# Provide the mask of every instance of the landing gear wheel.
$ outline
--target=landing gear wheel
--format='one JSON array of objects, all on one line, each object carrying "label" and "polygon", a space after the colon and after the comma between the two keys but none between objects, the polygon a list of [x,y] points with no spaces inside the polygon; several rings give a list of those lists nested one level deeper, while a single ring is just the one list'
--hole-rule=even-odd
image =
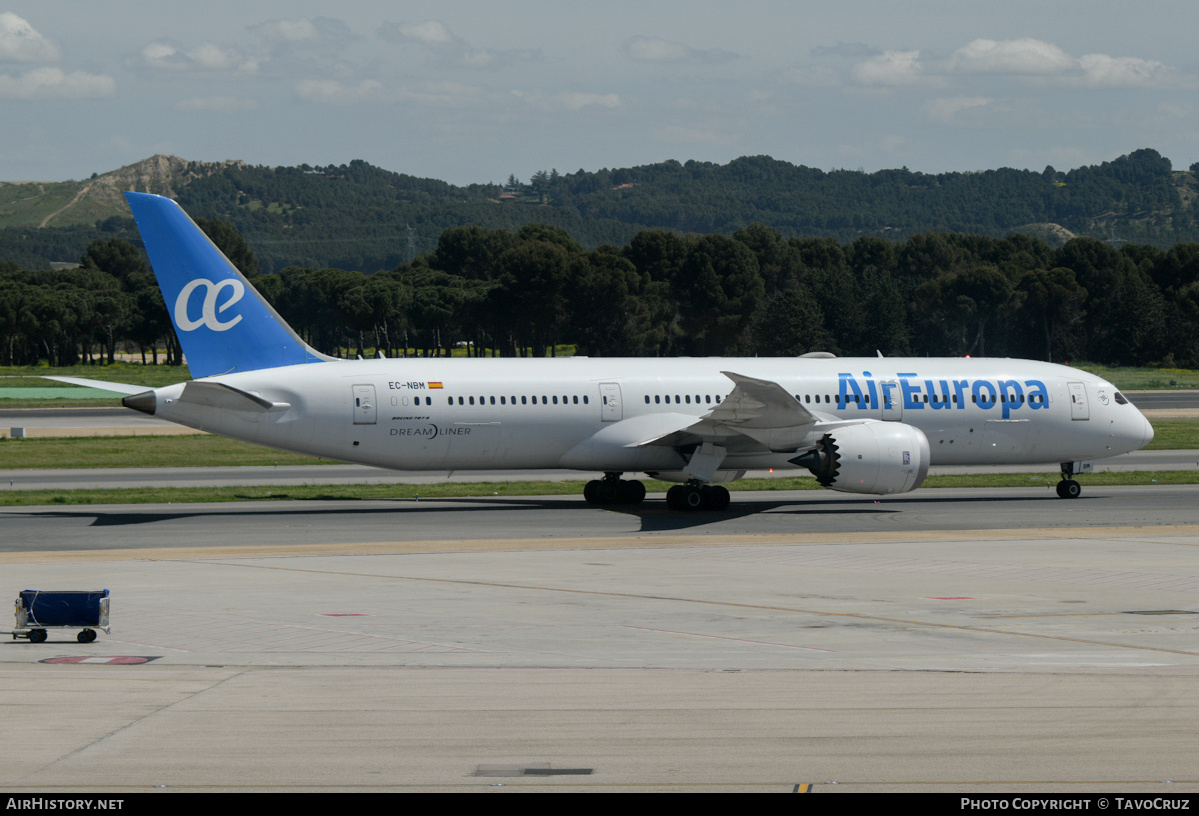
[{"label": "landing gear wheel", "polygon": [[632,504],[640,503],[644,498],[646,493],[644,485],[638,480],[624,480],[616,478],[606,478],[602,480],[591,480],[584,486],[584,498],[588,503],[601,505]]},{"label": "landing gear wheel", "polygon": [[47,641],[47,632],[43,629],[35,629],[30,631],[28,638],[32,643],[41,643]]},{"label": "landing gear wheel", "polygon": [[730,505],[731,498],[728,490],[719,484],[714,486],[706,486],[703,488],[704,504],[705,509],[717,511],[723,511]]},{"label": "landing gear wheel", "polygon": [[700,487],[692,485],[684,485],[679,498],[683,510],[692,511],[701,509],[705,506],[704,493]]},{"label": "landing gear wheel", "polygon": [[640,503],[645,499],[646,491],[644,484],[637,480],[624,481],[625,502],[631,504],[636,504]]},{"label": "landing gear wheel", "polygon": [[1057,493],[1059,497],[1069,499],[1074,499],[1079,497],[1081,493],[1081,486],[1078,481],[1071,479],[1065,479],[1060,481],[1057,487]]},{"label": "landing gear wheel", "polygon": [[83,629],[77,636],[77,641],[80,643],[90,643],[96,640],[97,635],[95,631],[90,629]]},{"label": "landing gear wheel", "polygon": [[726,509],[730,502],[730,495],[727,489],[718,485],[702,485],[692,484],[673,485],[667,492],[667,504],[670,509],[680,511],[713,510],[718,511]]},{"label": "landing gear wheel", "polygon": [[615,504],[620,502],[622,492],[621,487],[623,483],[618,480],[606,479],[599,482],[596,490],[596,494],[598,498],[598,503],[603,504]]}]

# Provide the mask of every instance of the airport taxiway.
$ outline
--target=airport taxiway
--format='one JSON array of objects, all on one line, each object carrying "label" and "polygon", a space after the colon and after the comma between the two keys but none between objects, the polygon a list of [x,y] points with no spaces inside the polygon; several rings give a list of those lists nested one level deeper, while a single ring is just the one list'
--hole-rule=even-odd
[{"label": "airport taxiway", "polygon": [[0,510],[0,592],[32,588],[110,588],[113,632],[86,646],[57,631],[46,644],[0,640],[0,787],[8,791],[170,790],[779,790],[815,782],[815,790],[1127,791],[1157,796],[1199,791],[1199,700],[1193,692],[1199,673],[1199,487],[1087,487],[1081,499],[1065,502],[1039,486],[1004,490],[926,490],[881,500],[821,492],[736,495],[732,513],[671,514],[657,501],[622,511],[597,510],[576,497],[497,497],[454,500],[12,508]]}]

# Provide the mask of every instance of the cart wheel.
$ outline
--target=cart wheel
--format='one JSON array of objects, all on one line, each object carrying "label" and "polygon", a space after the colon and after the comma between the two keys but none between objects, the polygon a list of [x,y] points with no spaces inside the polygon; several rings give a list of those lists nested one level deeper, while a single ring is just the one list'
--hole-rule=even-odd
[{"label": "cart wheel", "polygon": [[35,629],[30,631],[29,636],[29,640],[34,643],[41,643],[47,640],[47,632],[43,629]]},{"label": "cart wheel", "polygon": [[84,629],[77,635],[77,641],[81,643],[90,643],[94,641],[97,636],[95,631],[90,629]]}]

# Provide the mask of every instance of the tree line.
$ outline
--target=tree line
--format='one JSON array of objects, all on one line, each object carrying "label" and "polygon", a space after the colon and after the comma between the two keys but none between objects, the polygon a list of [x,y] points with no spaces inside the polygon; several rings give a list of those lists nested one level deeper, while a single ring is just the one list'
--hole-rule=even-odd
[{"label": "tree line", "polygon": [[[542,223],[564,229],[588,251],[609,244],[623,246],[644,229],[664,229],[684,233],[729,235],[758,222],[778,230],[786,238],[828,236],[848,244],[862,237],[881,237],[897,243],[926,232],[952,232],[1001,238],[1012,232],[1028,232],[1060,245],[1059,234],[1150,244],[1165,250],[1176,243],[1199,241],[1199,164],[1177,172],[1157,151],[1143,148],[1109,162],[1060,171],[1050,166],[1041,171],[1010,169],[928,174],[901,168],[868,172],[844,169],[823,170],[760,156],[746,156],[724,164],[669,161],[634,167],[571,172],[537,171],[526,184],[511,176],[506,184],[474,184],[463,187],[388,171],[358,160],[343,165],[272,167],[232,164],[213,169],[194,162],[184,165],[174,178],[156,180],[151,191],[173,194],[189,214],[231,222],[255,247],[263,272],[276,273],[289,266],[372,271],[391,268],[435,250],[444,230],[467,223],[515,232],[527,224]],[[134,224],[123,211],[94,225],[40,229],[13,227],[0,229],[0,256],[27,269],[78,259],[93,239],[136,236]]]},{"label": "tree line", "polygon": [[[844,243],[834,238],[785,237],[773,228],[754,223],[727,236],[642,229],[623,245],[605,244],[588,251],[562,228],[533,223],[514,230],[464,226],[443,231],[433,251],[371,275],[342,269],[290,266],[275,274],[257,274],[257,260],[234,228],[216,220],[200,224],[308,344],[330,355],[445,356],[464,346],[471,355],[544,356],[565,344],[589,356],[788,356],[819,350],[846,356],[1002,356],[1126,365],[1199,366],[1199,243],[1179,243],[1166,250],[1143,244],[1110,245],[1091,238],[1076,238],[1057,248],[1026,234],[1000,238],[954,233],[920,233],[898,243],[871,236]],[[93,240],[76,269],[27,271],[0,261],[0,356],[7,365],[109,362],[123,347],[151,362],[180,363],[179,347],[142,250],[120,237]]]}]

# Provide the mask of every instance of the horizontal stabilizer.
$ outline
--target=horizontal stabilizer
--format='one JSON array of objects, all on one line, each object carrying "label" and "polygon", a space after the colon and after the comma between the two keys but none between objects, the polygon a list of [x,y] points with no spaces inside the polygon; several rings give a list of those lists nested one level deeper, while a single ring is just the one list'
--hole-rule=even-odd
[{"label": "horizontal stabilizer", "polygon": [[147,390],[146,386],[112,382],[73,377],[41,375],[45,379],[61,382],[73,385],[131,395],[141,393]]}]

